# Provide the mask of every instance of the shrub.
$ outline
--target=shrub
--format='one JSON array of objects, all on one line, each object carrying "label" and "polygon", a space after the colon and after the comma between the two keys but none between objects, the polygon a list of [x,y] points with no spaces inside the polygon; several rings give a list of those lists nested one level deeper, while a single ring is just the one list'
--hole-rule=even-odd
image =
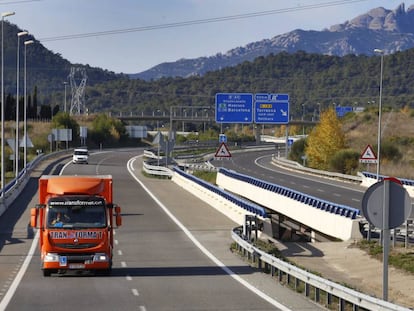
[{"label": "shrub", "polygon": [[[385,141],[381,143],[380,154],[381,159],[385,161],[390,161],[395,162],[399,161],[402,157],[402,153],[400,152],[398,147],[396,147],[395,143],[391,141]],[[377,146],[374,148],[377,149]]]},{"label": "shrub", "polygon": [[300,163],[302,164],[302,156],[304,156],[305,152],[306,143],[306,139],[302,138],[294,142],[291,148],[289,155],[289,159]]},{"label": "shrub", "polygon": [[341,173],[350,175],[355,174],[355,173],[358,168],[359,164],[359,160],[360,154],[354,150],[348,149],[343,149],[336,153],[331,160],[330,163],[331,170]]}]

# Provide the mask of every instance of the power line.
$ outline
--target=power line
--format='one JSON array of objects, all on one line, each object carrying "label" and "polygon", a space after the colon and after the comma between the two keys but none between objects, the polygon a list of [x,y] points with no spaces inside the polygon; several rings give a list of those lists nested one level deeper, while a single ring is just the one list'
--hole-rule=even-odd
[{"label": "power line", "polygon": [[39,41],[44,42],[85,38],[91,37],[112,35],[136,32],[150,31],[155,30],[173,28],[212,23],[222,22],[259,17],[262,16],[280,14],[308,10],[344,5],[362,2],[369,0],[336,0],[338,1],[333,1],[309,5],[303,5],[294,7],[264,11],[219,17],[171,23],[154,25],[139,27],[120,29],[96,32],[76,34],[51,37],[40,38]]},{"label": "power line", "polygon": [[7,1],[5,2],[1,1],[0,4],[1,5],[19,4],[24,3],[35,2],[39,2],[43,0],[21,0],[19,1]]}]

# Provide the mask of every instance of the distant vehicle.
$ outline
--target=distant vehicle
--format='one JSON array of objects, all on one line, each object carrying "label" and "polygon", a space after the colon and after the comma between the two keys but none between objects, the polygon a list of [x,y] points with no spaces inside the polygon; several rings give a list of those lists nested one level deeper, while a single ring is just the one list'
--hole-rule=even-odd
[{"label": "distant vehicle", "polygon": [[83,148],[78,148],[74,149],[73,157],[72,162],[75,164],[79,163],[83,163],[88,164],[88,161],[89,153],[87,148],[81,147]]}]

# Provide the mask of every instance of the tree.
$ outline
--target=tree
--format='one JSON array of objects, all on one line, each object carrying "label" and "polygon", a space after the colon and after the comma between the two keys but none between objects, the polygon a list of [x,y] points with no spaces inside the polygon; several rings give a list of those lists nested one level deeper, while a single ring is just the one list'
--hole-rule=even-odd
[{"label": "tree", "polygon": [[52,110],[50,105],[41,105],[39,116],[41,119],[45,119],[50,120],[52,117]]},{"label": "tree", "polygon": [[37,93],[38,91],[37,86],[35,86],[33,96],[33,106],[31,106],[31,111],[33,119],[38,117],[38,108]]},{"label": "tree", "polygon": [[331,167],[333,171],[341,173],[350,175],[354,175],[356,172],[359,166],[359,159],[360,155],[357,151],[350,149],[343,149],[336,153],[332,158],[330,162],[330,167]]},{"label": "tree", "polygon": [[321,114],[320,122],[309,135],[307,139],[307,146],[305,150],[307,157],[309,166],[317,169],[326,170],[330,169],[330,163],[335,154],[340,150],[345,148],[345,137],[340,120],[337,117],[334,109],[330,108]]},{"label": "tree", "polygon": [[126,138],[126,130],[124,125],[120,120],[112,118],[105,114],[100,114],[92,121],[92,139],[97,145],[104,143],[110,144],[118,142]]},{"label": "tree", "polygon": [[55,105],[52,111],[52,116],[54,116],[59,113],[60,107],[59,109],[59,105]]},{"label": "tree", "polygon": [[73,141],[76,141],[79,136],[79,125],[76,121],[76,120],[71,117],[68,112],[58,112],[52,119],[52,128],[63,129],[71,129],[73,137],[72,138]]},{"label": "tree", "polygon": [[306,139],[302,138],[293,143],[289,155],[289,159],[297,162],[302,164],[303,160],[304,151],[306,147]]}]

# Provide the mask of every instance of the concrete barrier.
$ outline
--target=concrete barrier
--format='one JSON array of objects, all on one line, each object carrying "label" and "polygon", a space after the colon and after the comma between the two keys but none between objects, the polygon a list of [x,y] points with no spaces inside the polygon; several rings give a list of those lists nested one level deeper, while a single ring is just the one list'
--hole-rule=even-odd
[{"label": "concrete barrier", "polygon": [[216,183],[221,187],[231,192],[241,194],[246,198],[255,202],[271,210],[275,211],[295,220],[317,231],[342,240],[357,239],[362,237],[359,228],[359,220],[351,217],[346,217],[340,214],[336,214],[333,210],[324,210],[321,208],[316,208],[305,202],[298,200],[283,193],[279,194],[272,191],[242,180],[228,176],[223,170],[220,170],[217,175]]},{"label": "concrete barrier", "polygon": [[240,225],[244,224],[245,214],[251,214],[237,206],[236,204],[226,200],[218,194],[211,191],[204,187],[200,184],[193,181],[181,174],[175,172],[172,178],[173,183],[174,182],[185,190],[193,194],[235,222]]}]

